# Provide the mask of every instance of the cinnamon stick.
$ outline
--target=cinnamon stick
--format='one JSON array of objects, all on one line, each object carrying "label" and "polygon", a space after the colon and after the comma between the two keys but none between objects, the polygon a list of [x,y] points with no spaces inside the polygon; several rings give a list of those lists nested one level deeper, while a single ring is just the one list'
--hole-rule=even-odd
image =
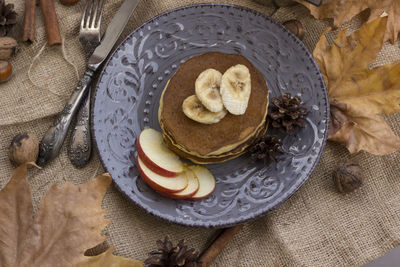
[{"label": "cinnamon stick", "polygon": [[236,233],[243,227],[243,225],[240,225],[236,226],[224,229],[220,234],[206,250],[200,255],[199,259],[202,263],[202,267],[207,267],[220,253],[225,247],[233,238]]},{"label": "cinnamon stick", "polygon": [[40,0],[40,4],[42,12],[44,17],[45,27],[47,37],[47,41],[49,46],[60,44],[61,44],[61,37],[58,23],[54,5],[54,0]]},{"label": "cinnamon stick", "polygon": [[35,16],[36,4],[36,0],[25,0],[25,5],[24,24],[22,41],[25,42],[33,42],[35,38]]}]

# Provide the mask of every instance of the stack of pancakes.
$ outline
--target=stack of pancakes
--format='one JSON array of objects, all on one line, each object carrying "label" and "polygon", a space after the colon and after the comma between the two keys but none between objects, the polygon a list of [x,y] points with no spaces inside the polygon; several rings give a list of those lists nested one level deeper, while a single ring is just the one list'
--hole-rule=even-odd
[{"label": "stack of pancakes", "polygon": [[[264,134],[266,130],[266,119],[268,108],[268,91],[264,77],[247,59],[240,55],[211,52],[194,57],[183,63],[169,81],[161,96],[158,117],[164,138],[169,148],[180,156],[201,164],[222,162],[240,156],[250,146],[254,139]],[[213,124],[203,124],[190,119],[182,112],[182,103],[188,97],[195,94],[195,82],[200,73],[206,69],[213,68],[223,73],[229,68],[240,63],[248,67],[251,77],[251,93],[246,113],[238,116],[228,113],[220,122]]]}]

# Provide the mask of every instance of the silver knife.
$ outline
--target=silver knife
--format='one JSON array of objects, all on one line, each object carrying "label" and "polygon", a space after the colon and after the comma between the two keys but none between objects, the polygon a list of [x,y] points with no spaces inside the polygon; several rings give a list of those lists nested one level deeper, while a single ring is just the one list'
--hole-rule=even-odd
[{"label": "silver knife", "polygon": [[46,132],[39,145],[39,154],[37,162],[38,166],[44,166],[58,155],[66,136],[73,117],[74,117],[79,108],[80,104],[88,92],[90,82],[91,82],[94,74],[99,68],[111,51],[140,0],[125,0],[109,24],[100,45],[95,49],[92,55],[88,60],[87,69],[84,75],[71,95],[69,100],[51,127]]}]

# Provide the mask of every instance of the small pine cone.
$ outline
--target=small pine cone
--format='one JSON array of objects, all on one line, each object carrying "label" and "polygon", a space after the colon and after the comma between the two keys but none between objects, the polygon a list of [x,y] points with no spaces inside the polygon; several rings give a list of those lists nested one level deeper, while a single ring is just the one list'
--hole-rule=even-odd
[{"label": "small pine cone", "polygon": [[149,253],[149,257],[144,262],[146,266],[153,267],[157,266],[166,267],[200,267],[203,265],[198,260],[198,254],[194,248],[189,249],[185,244],[184,240],[179,241],[177,245],[173,246],[169,236],[165,236],[164,241],[158,240],[157,243],[157,250]]},{"label": "small pine cone", "polygon": [[0,0],[0,37],[3,37],[7,35],[11,29],[16,23],[17,14],[14,10],[14,4],[7,4],[6,5],[5,0]]},{"label": "small pine cone", "polygon": [[293,134],[297,129],[305,127],[306,120],[302,117],[309,113],[305,107],[300,107],[301,99],[297,96],[291,97],[291,94],[286,93],[277,98],[272,98],[271,101],[272,105],[270,105],[268,112],[268,118],[271,123],[271,126],[280,130],[285,133],[289,134]]},{"label": "small pine cone", "polygon": [[279,149],[283,145],[282,144],[281,140],[280,140],[274,136],[265,135],[256,139],[252,146],[251,146],[249,150],[251,154],[251,158],[252,158],[257,161],[257,160],[261,160],[263,161],[265,165],[269,165],[272,161],[277,162],[277,160],[276,156],[283,154],[283,152]]}]

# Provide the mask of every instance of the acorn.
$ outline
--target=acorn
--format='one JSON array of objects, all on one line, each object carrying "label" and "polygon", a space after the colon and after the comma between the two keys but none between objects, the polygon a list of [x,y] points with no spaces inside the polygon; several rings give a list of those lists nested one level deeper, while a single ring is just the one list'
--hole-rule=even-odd
[{"label": "acorn", "polygon": [[39,144],[38,139],[35,134],[31,133],[22,133],[24,134],[19,134],[14,137],[9,147],[9,151],[8,155],[11,162],[16,166],[18,166],[28,162],[35,162],[38,156],[39,150]]},{"label": "acorn", "polygon": [[342,193],[346,193],[351,192],[358,188],[362,185],[364,179],[362,174],[362,170],[359,164],[351,162],[347,162],[340,165],[334,170],[333,175],[333,180],[336,187],[338,191]]},{"label": "acorn", "polygon": [[12,66],[9,62],[0,60],[0,83],[6,82],[11,79],[12,73]]},{"label": "acorn", "polygon": [[305,30],[301,22],[297,20],[293,19],[294,20],[289,20],[283,23],[284,26],[290,31],[294,34],[302,41],[305,35]]}]

